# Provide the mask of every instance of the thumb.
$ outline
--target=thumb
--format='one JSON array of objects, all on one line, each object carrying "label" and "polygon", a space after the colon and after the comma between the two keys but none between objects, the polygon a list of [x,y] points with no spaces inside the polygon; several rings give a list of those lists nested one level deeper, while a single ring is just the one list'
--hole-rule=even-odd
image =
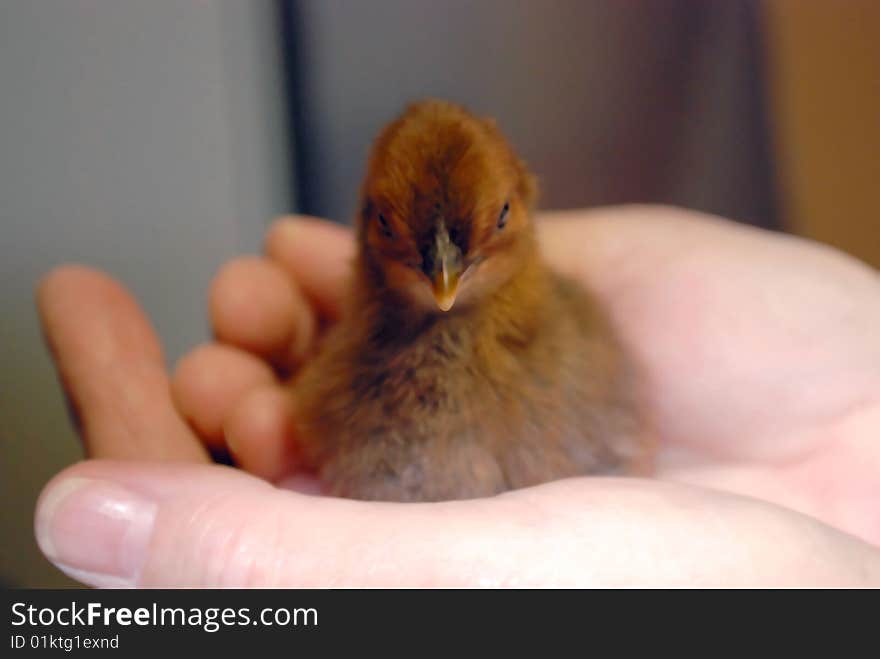
[{"label": "thumb", "polygon": [[283,490],[232,468],[205,465],[90,461],[73,466],[49,482],[38,503],[35,523],[39,545],[50,560],[71,576],[93,586],[281,586],[304,587],[353,586],[683,586],[880,585],[880,552],[864,543],[803,515],[750,499],[665,483],[627,479],[571,479],[487,499],[429,504],[374,503],[305,495]]},{"label": "thumb", "polygon": [[[36,541],[47,558],[72,578],[97,587],[176,586],[266,587],[273,586],[314,587],[336,586],[423,585],[472,582],[468,575],[460,576],[461,562],[452,559],[458,544],[455,538],[466,538],[469,545],[480,540],[479,526],[487,521],[479,506],[459,511],[457,504],[411,505],[363,502],[303,494],[279,488],[239,470],[216,465],[141,463],[126,461],[92,460],[74,465],[53,478],[41,494],[35,516]],[[444,531],[440,535],[431,527],[440,523]],[[455,565],[455,575],[446,566]]]}]

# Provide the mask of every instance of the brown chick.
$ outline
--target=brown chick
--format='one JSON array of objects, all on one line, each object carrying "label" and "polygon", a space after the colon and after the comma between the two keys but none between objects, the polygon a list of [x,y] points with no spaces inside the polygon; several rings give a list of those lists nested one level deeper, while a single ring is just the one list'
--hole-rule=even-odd
[{"label": "brown chick", "polygon": [[534,180],[494,124],[447,102],[429,101],[414,104],[381,132],[373,148],[361,194],[352,289],[347,313],[294,383],[298,443],[330,493],[363,500],[430,501],[479,497],[575,475],[628,473],[644,463],[646,453],[636,404],[633,371],[601,308],[579,285],[548,270],[539,253],[531,213],[535,192]]}]

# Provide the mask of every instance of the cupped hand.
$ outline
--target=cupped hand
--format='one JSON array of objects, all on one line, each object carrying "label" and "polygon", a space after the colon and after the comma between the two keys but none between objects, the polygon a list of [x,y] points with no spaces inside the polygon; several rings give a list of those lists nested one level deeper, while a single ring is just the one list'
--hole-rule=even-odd
[{"label": "cupped hand", "polygon": [[[880,567],[880,286],[877,273],[841,254],[808,242],[674,209],[630,208],[546,214],[539,226],[544,249],[554,266],[583,280],[608,306],[625,340],[641,364],[652,426],[660,446],[655,480],[576,478],[482,500],[429,504],[364,503],[310,495],[320,488],[299,466],[290,436],[291,400],[281,381],[313,353],[324,329],[338,318],[353,244],[348,230],[310,218],[277,221],[267,236],[266,256],[233,260],[215,278],[209,304],[216,340],[186,355],[169,383],[156,336],[131,296],[108,276],[80,267],[61,268],[42,281],[38,301],[47,337],[91,459],[64,471],[47,486],[37,508],[36,527],[40,546],[50,559],[76,579],[99,585],[879,585]],[[229,450],[241,470],[210,465],[207,450]]]}]

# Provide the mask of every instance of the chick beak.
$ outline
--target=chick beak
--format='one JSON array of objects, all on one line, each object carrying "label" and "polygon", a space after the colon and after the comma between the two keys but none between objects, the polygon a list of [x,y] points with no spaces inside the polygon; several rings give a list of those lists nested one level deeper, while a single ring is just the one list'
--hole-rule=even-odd
[{"label": "chick beak", "polygon": [[447,312],[452,308],[455,302],[462,270],[463,257],[460,248],[451,241],[445,227],[442,222],[435,236],[435,244],[433,264],[433,272],[431,276],[434,298],[440,310]]},{"label": "chick beak", "polygon": [[440,309],[445,312],[449,311],[453,306],[457,295],[460,276],[460,267],[455,261],[442,259],[438,272],[435,275],[433,281],[433,293],[437,304]]}]

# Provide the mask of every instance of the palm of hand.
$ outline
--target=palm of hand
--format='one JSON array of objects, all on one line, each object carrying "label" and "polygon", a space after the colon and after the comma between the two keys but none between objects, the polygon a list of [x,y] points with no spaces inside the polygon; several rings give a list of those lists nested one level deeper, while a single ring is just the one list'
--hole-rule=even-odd
[{"label": "palm of hand", "polygon": [[880,345],[877,341],[880,315],[871,301],[880,290],[876,273],[834,252],[785,237],[767,236],[749,229],[717,225],[671,212],[657,215],[653,226],[623,218],[617,228],[621,247],[605,250],[604,275],[590,265],[589,280],[599,277],[623,332],[642,359],[660,451],[657,474],[660,478],[726,490],[759,498],[803,512],[875,543],[880,541],[880,526],[876,517],[876,478],[880,468],[880,446],[875,439],[880,415]]},{"label": "palm of hand", "polygon": [[[880,543],[876,508],[880,450],[875,438],[880,421],[880,311],[875,309],[880,287],[876,273],[834,252],[799,241],[673,210],[635,208],[591,213],[558,213],[542,226],[542,239],[549,262],[588,283],[609,307],[624,338],[641,362],[650,417],[659,443],[657,478],[700,487],[670,495],[657,484],[635,481],[636,524],[658,520],[660,538],[680,533],[671,503],[715,511],[731,504],[705,488],[725,490],[800,511],[875,544]],[[316,224],[296,234],[279,224],[267,238],[269,260],[250,259],[227,266],[212,288],[212,321],[220,343],[200,348],[182,361],[172,383],[173,406],[155,340],[132,301],[101,329],[115,337],[115,352],[102,362],[82,348],[90,327],[70,322],[62,300],[75,299],[82,311],[85,286],[62,276],[44,286],[41,303],[47,333],[69,393],[84,418],[83,434],[89,456],[206,460],[202,446],[229,445],[242,469],[271,481],[302,488],[296,457],[289,440],[289,397],[266,362],[289,365],[309,356],[319,324],[335,317],[351,241],[345,232]],[[565,527],[546,530],[549,539],[566,532],[568,515],[582,513],[586,501],[611,500],[615,517],[628,488],[613,480],[576,479],[574,487],[536,488],[506,502],[512,515],[527,515],[536,502]],[[627,538],[613,519],[597,516],[586,522],[592,549],[604,537],[613,557]],[[486,507],[480,501],[456,503],[460,521],[481,513]],[[101,297],[94,293],[95,317],[101,316]],[[133,419],[120,432],[119,419],[122,414]],[[100,394],[128,390],[127,397]],[[176,582],[167,573],[156,582]],[[759,528],[747,519],[741,529]]]}]

